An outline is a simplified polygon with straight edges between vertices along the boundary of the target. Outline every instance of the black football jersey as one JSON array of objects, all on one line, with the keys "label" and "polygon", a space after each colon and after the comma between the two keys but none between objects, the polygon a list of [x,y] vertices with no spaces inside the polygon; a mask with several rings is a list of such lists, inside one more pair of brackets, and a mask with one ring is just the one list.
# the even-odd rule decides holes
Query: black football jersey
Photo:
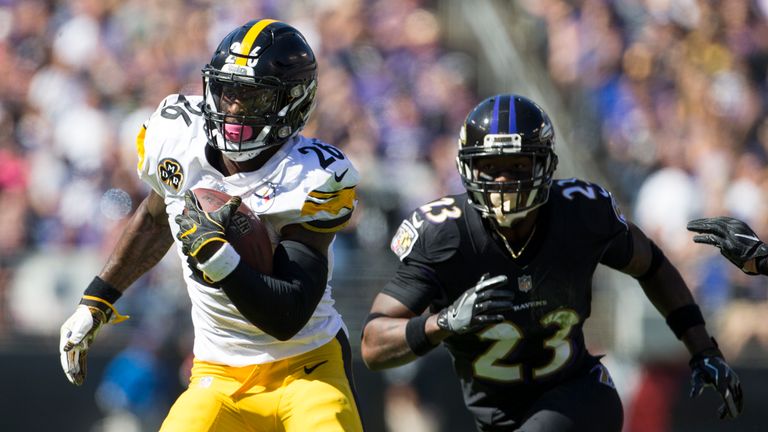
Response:
[{"label": "black football jersey", "polygon": [[508,288],[515,293],[514,307],[505,313],[505,321],[470,334],[452,336],[444,341],[454,360],[454,366],[461,381],[467,406],[478,415],[485,409],[503,406],[522,409],[540,393],[594,365],[598,361],[585,349],[583,326],[591,311],[592,276],[598,262],[610,262],[612,267],[621,267],[631,260],[631,239],[626,221],[609,193],[598,185],[575,179],[554,180],[548,202],[540,208],[534,233],[523,254],[514,260],[496,232],[469,203],[466,194],[447,196],[422,206],[403,221],[392,241],[391,247],[401,260],[397,273],[382,290],[419,314],[429,307],[433,313],[449,305],[485,275],[507,275],[509,282]]}]

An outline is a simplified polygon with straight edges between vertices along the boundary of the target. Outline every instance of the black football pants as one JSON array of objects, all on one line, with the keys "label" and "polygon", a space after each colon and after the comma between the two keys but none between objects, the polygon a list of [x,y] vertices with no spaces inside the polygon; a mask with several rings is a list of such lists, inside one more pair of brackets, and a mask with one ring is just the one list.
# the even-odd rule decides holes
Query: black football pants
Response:
[{"label": "black football pants", "polygon": [[554,432],[591,432],[595,431],[608,432],[620,432],[623,424],[623,408],[619,397],[606,368],[598,362],[588,374],[565,382],[541,395],[533,404],[521,421],[501,418],[492,425],[478,423],[478,430],[483,431]]}]

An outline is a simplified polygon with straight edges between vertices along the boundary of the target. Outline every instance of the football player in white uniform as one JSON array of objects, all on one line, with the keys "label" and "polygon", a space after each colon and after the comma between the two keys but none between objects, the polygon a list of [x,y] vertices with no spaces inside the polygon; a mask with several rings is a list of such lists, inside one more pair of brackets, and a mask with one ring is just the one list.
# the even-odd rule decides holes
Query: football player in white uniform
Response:
[{"label": "football player in white uniform", "polygon": [[[192,304],[192,317],[195,331],[194,362],[189,388],[176,400],[162,426],[162,431],[283,431],[362,431],[351,375],[351,357],[345,326],[334,307],[329,282],[333,261],[331,246],[335,233],[349,221],[356,203],[357,171],[341,151],[329,144],[299,135],[315,104],[317,62],[310,46],[296,29],[277,20],[252,20],[227,35],[203,70],[204,96],[168,95],[143,127],[137,139],[139,177],[153,189],[133,215],[102,272],[91,282],[74,314],[61,326],[61,363],[68,379],[77,386],[85,380],[87,350],[102,325],[124,319],[113,306],[124,290],[159,261],[173,244],[184,265],[184,277]],[[260,217],[268,230],[274,250],[272,275],[263,274],[243,261],[223,233],[241,200]],[[190,191],[197,188],[216,189],[234,197],[215,212],[203,212]]]}]

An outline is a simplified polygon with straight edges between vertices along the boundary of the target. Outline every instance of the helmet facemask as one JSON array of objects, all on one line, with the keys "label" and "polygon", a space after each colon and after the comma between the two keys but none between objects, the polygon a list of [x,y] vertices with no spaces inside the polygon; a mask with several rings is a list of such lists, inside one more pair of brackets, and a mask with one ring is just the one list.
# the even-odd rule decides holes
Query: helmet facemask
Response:
[{"label": "helmet facemask", "polygon": [[203,109],[210,144],[230,159],[239,162],[254,158],[265,149],[282,144],[299,132],[308,118],[314,106],[314,94],[316,90],[316,81],[306,82],[285,82],[273,77],[256,77],[253,68],[249,66],[226,63],[219,70],[210,65],[203,68],[203,78],[205,93],[205,102]]},{"label": "helmet facemask", "polygon": [[208,143],[230,160],[243,162],[254,158],[267,149],[281,146],[299,133],[306,123],[314,106],[317,83],[317,62],[311,48],[299,31],[287,24],[271,19],[252,20],[229,33],[218,46],[209,64],[203,68],[204,103],[203,112]]},{"label": "helmet facemask", "polygon": [[[537,143],[524,143],[520,134],[486,134],[482,146],[462,146],[464,128],[462,128],[457,161],[461,177],[473,205],[485,217],[492,219],[500,226],[507,227],[522,219],[547,201],[557,161],[551,142]],[[499,177],[493,173],[483,172],[483,166],[490,160],[505,165],[519,167],[512,169],[513,174],[503,181],[494,180]]]}]

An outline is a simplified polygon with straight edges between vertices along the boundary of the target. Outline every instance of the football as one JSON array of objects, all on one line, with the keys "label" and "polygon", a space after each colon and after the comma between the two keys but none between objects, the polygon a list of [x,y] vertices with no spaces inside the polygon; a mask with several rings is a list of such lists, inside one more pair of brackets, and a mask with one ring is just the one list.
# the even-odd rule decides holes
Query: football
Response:
[{"label": "football", "polygon": [[[227,239],[245,262],[255,269],[266,274],[271,274],[272,270],[273,251],[271,242],[265,226],[255,214],[247,207],[245,203],[241,203],[237,212],[233,215],[225,235]],[[227,202],[232,197],[224,192],[205,188],[198,188],[192,190],[203,210],[207,212],[215,211]]]}]

